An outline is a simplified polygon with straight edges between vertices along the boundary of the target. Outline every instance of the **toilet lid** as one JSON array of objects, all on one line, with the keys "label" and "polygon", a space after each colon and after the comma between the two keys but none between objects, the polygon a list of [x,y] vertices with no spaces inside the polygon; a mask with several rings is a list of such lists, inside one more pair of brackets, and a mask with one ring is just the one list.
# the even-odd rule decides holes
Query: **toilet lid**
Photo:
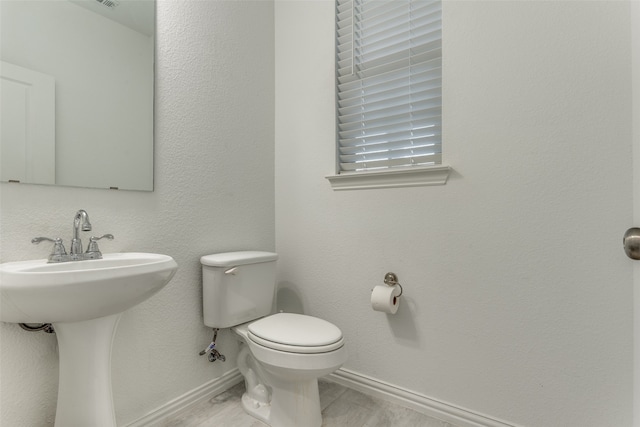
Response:
[{"label": "toilet lid", "polygon": [[343,346],[343,338],[341,330],[331,323],[315,317],[290,313],[277,313],[254,322],[248,325],[248,337],[256,343],[276,350],[300,353],[320,353],[332,351]]}]

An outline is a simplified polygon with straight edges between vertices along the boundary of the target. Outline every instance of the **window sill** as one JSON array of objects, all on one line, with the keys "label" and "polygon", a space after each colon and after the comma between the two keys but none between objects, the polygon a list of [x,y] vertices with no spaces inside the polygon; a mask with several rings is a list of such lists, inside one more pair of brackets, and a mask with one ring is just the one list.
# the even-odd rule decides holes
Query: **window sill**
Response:
[{"label": "window sill", "polygon": [[372,189],[402,187],[441,185],[446,184],[451,168],[448,166],[440,166],[416,167],[408,168],[393,170],[395,169],[373,172],[362,172],[344,173],[325,177],[329,180],[333,191],[364,189]]}]

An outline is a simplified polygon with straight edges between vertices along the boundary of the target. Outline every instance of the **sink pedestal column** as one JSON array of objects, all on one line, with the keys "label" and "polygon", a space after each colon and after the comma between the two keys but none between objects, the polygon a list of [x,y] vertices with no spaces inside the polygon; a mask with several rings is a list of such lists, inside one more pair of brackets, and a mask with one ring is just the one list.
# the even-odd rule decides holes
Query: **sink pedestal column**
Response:
[{"label": "sink pedestal column", "polygon": [[59,382],[57,408],[55,422],[56,427],[82,426],[87,427],[116,427],[111,381],[111,359],[112,345],[117,325],[122,313],[85,321],[53,324],[57,336],[59,351]]}]

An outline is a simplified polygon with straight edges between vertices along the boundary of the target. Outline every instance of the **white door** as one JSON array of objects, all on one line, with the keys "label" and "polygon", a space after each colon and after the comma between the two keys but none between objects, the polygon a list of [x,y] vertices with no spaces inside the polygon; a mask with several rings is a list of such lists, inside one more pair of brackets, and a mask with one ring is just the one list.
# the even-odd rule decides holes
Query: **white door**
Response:
[{"label": "white door", "polygon": [[[633,106],[632,110],[633,118],[633,134],[634,183],[633,188],[634,224],[629,226],[640,227],[640,2],[631,1],[632,13],[632,74]],[[634,261],[634,272],[634,388],[634,427],[640,427],[640,261]]]},{"label": "white door", "polygon": [[0,119],[0,180],[44,184],[55,184],[55,79],[51,76],[21,67],[2,61],[0,65],[0,90],[1,94]]}]

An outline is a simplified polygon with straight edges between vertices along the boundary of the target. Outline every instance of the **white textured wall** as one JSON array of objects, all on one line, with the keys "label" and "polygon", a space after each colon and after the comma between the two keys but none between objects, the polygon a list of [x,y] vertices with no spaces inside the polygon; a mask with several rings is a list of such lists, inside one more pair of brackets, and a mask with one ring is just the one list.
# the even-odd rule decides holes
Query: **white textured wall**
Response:
[{"label": "white textured wall", "polygon": [[[468,410],[529,427],[568,426],[592,427],[632,425],[632,264],[622,253],[621,236],[632,221],[631,163],[630,30],[628,2],[529,2],[457,1],[444,3],[444,157],[454,170],[447,186],[334,192],[323,177],[334,172],[333,1],[276,1],[276,229],[282,306],[296,307],[334,322],[344,331],[350,356],[346,368]],[[405,292],[398,315],[390,316],[369,309],[370,290],[389,271],[397,272]]]},{"label": "white textured wall", "polygon": [[[631,223],[629,47],[628,4],[599,2],[453,2],[445,4],[445,100],[445,160],[456,170],[447,186],[333,193],[323,177],[333,171],[333,1],[276,2],[276,221],[283,306],[296,306],[337,323],[347,335],[350,354],[347,368],[467,409],[528,426],[631,426],[631,266],[620,254],[620,235]],[[271,2],[164,1],[159,6],[158,70],[156,124],[156,191],[150,194],[1,184],[0,202],[1,262],[46,256],[47,248],[30,246],[33,235],[70,236],[72,214],[79,208],[88,209],[96,232],[113,232],[117,240],[103,244],[104,251],[154,251],[174,255],[181,269],[165,290],[123,316],[114,348],[114,394],[119,423],[124,424],[233,367],[207,363],[196,354],[211,336],[201,324],[199,255],[242,248],[274,249],[273,131],[273,12]],[[0,425],[34,427],[53,423],[57,382],[55,337],[24,332],[13,324],[0,327]],[[406,291],[399,314],[392,317],[370,311],[369,290],[390,270],[398,273]],[[223,345],[233,354],[232,340],[225,336]]]},{"label": "white textured wall", "polygon": [[[81,207],[89,212],[95,234],[114,233],[116,240],[101,245],[104,252],[147,251],[171,254],[180,268],[171,283],[148,301],[126,312],[119,324],[113,355],[113,384],[118,423],[123,425],[234,367],[235,340],[224,334],[221,347],[228,357],[226,364],[211,364],[197,354],[211,339],[210,330],[202,325],[200,255],[248,248],[274,250],[274,85],[273,6],[272,2],[160,1],[158,7],[158,40],[155,142],[155,192],[149,193],[1,184],[0,206],[1,262],[46,257],[49,247],[30,245],[30,239],[37,235],[71,238],[73,214]],[[53,424],[57,392],[57,358],[55,336],[24,332],[16,325],[0,323],[0,426],[41,427]]]}]

